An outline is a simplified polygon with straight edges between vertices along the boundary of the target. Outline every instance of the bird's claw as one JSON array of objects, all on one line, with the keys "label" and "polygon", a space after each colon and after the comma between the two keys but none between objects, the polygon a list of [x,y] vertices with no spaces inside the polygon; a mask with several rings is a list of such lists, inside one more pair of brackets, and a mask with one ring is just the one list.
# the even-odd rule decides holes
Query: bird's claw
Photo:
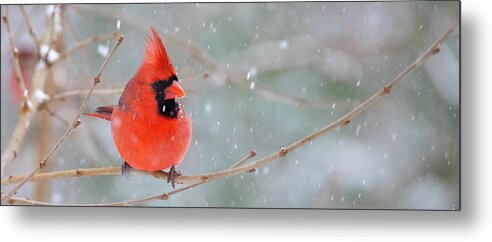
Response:
[{"label": "bird's claw", "polygon": [[177,171],[174,165],[170,168],[170,169],[168,173],[167,183],[170,183],[170,181],[173,188],[174,190],[175,188],[175,178],[182,175],[179,171]]},{"label": "bird's claw", "polygon": [[121,174],[127,178],[128,179],[129,179],[129,175],[131,171],[132,167],[125,161],[122,166],[121,169]]}]

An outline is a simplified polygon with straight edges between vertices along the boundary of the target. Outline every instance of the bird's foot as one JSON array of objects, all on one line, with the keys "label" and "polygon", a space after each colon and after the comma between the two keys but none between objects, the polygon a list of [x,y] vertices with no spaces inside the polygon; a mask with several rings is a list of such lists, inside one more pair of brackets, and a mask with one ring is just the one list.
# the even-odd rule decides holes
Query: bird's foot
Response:
[{"label": "bird's foot", "polygon": [[174,165],[170,168],[170,169],[168,173],[167,183],[171,182],[171,184],[174,190],[175,186],[175,178],[182,175],[180,172],[176,171],[176,169]]},{"label": "bird's foot", "polygon": [[128,179],[129,179],[129,177],[132,167],[125,161],[122,166],[121,169],[121,174],[124,176]]}]

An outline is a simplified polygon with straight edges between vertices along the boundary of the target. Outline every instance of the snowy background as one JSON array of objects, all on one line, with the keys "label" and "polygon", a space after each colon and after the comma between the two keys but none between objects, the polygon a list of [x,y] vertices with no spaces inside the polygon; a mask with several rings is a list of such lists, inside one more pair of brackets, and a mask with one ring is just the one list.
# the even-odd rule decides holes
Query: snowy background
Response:
[{"label": "snowy background", "polygon": [[[126,37],[103,75],[99,89],[123,87],[139,66],[143,53],[144,37],[151,25],[156,27],[161,36],[176,36],[200,47],[220,68],[212,68],[189,55],[186,49],[175,42],[165,39],[164,43],[187,93],[183,106],[193,119],[193,139],[189,150],[179,169],[184,174],[191,175],[225,169],[254,149],[259,157],[274,152],[335,120],[381,88],[421,54],[451,25],[459,21],[459,7],[457,2],[393,3],[282,3],[99,5],[67,5],[64,23],[66,46],[72,46],[79,40],[95,34],[118,31]],[[455,33],[441,48],[441,52],[397,86],[390,95],[343,127],[301,148],[288,156],[252,173],[213,182],[179,194],[166,201],[144,204],[153,206],[224,207],[346,208],[459,209],[459,38]],[[165,182],[144,176],[133,176],[128,179],[118,176],[56,180],[38,185],[29,184],[22,188],[17,196],[62,204],[107,202],[134,199],[159,194],[172,188]],[[59,170],[121,165],[121,159],[113,144],[109,123],[83,117],[82,124],[50,161],[49,170]],[[113,41],[95,44],[67,59],[54,75],[54,92],[90,87],[92,78],[97,72]],[[2,26],[2,53],[1,138],[3,151],[16,121],[17,106],[9,80],[11,65],[5,30]],[[25,174],[31,171],[38,160],[39,137],[32,133],[27,136],[19,156],[4,174]],[[30,49],[31,41],[16,7],[10,7],[14,35],[22,48]],[[257,91],[258,83],[309,101],[310,106],[300,107]],[[68,120],[72,119],[83,98],[74,98],[52,105],[51,109]],[[49,6],[27,6],[37,33],[42,33]],[[51,146],[65,130],[64,123],[52,118],[42,126]],[[92,96],[88,109],[117,102],[119,95]],[[247,86],[235,85],[224,71],[231,72],[249,82]]]}]

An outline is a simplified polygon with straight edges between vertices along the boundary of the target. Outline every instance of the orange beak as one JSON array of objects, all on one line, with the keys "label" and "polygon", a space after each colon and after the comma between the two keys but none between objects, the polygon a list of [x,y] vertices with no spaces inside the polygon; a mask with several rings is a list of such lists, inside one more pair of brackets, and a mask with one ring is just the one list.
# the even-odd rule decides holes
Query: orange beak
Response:
[{"label": "orange beak", "polygon": [[185,95],[185,93],[183,89],[179,84],[178,82],[174,81],[173,82],[170,86],[165,89],[164,96],[164,100],[169,100],[184,97]]}]

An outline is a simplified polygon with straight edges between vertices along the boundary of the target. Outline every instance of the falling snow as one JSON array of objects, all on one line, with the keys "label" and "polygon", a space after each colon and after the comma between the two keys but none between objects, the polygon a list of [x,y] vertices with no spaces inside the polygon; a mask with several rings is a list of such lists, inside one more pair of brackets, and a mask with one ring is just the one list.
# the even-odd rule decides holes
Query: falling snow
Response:
[{"label": "falling snow", "polygon": [[109,49],[108,46],[99,44],[97,50],[98,54],[102,56],[103,57],[107,57],[108,53],[109,53]]},{"label": "falling snow", "polygon": [[55,51],[55,50],[51,48],[47,45],[41,45],[40,50],[41,57],[42,56],[46,56],[47,52],[48,53],[47,58],[48,62],[52,63],[58,60],[59,56],[59,53]]},{"label": "falling snow", "polygon": [[250,90],[256,89],[255,88],[255,83],[253,80],[250,84]]},{"label": "falling snow", "polygon": [[[34,96],[34,97],[38,100],[36,101],[40,103],[50,99],[50,96],[45,93],[41,90],[40,89],[36,89],[33,94]],[[27,89],[24,93],[24,96],[27,96]]]},{"label": "falling snow", "polygon": [[204,110],[206,114],[210,114],[212,112],[213,108],[213,107],[212,103],[208,102],[205,104]]},{"label": "falling snow", "polygon": [[355,136],[359,136],[360,134],[361,129],[361,125],[359,124],[356,129],[355,134]]},{"label": "falling snow", "polygon": [[287,49],[289,46],[289,42],[287,40],[283,40],[279,42],[279,47],[282,49]]}]

